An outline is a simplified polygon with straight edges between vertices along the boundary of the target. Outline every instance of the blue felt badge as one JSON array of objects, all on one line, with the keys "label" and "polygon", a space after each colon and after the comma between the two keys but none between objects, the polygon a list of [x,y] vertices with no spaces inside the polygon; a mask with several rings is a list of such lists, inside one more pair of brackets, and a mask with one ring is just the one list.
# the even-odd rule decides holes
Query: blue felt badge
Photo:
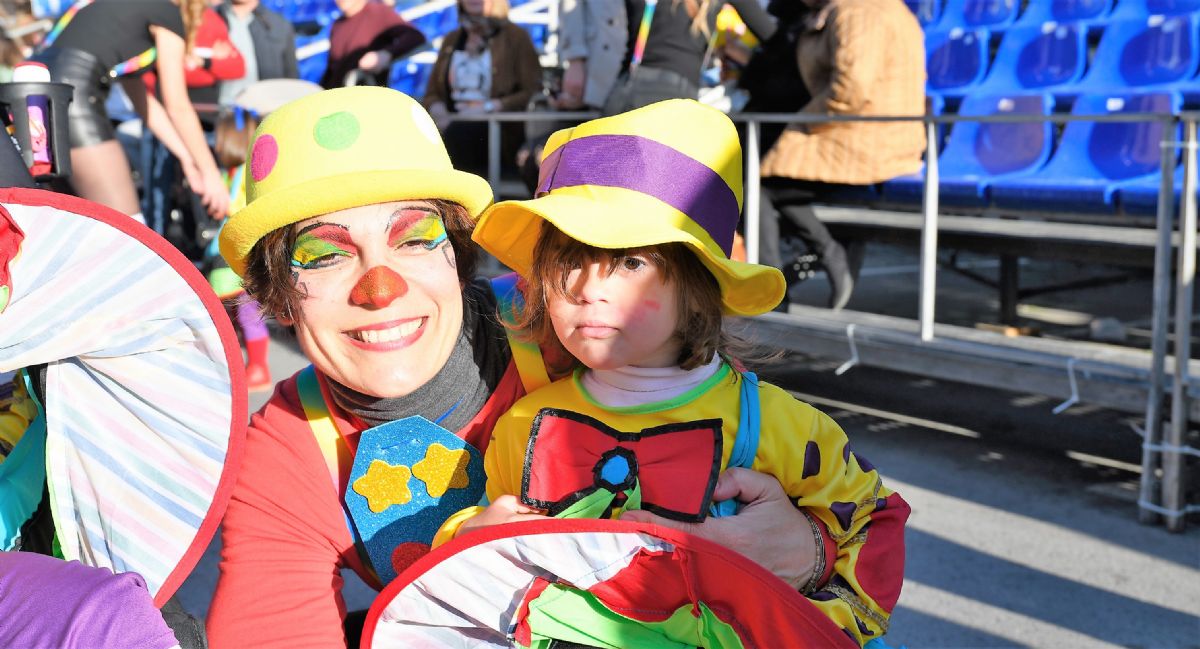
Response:
[{"label": "blue felt badge", "polygon": [[444,521],[459,510],[479,504],[484,494],[486,477],[480,452],[458,436],[422,417],[414,416],[384,424],[361,432],[345,496],[346,507],[378,577],[385,585],[413,561],[428,552],[434,535]]}]

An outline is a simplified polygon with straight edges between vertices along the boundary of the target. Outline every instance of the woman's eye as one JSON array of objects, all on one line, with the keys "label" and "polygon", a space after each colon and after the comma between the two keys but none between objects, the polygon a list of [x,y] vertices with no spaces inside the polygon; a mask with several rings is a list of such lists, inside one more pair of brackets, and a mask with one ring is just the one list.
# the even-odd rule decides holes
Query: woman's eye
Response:
[{"label": "woman's eye", "polygon": [[309,258],[302,260],[293,258],[292,263],[292,267],[303,269],[314,269],[326,267],[332,265],[338,261],[339,257],[345,256],[343,254],[331,253],[317,257]]},{"label": "woman's eye", "polygon": [[633,271],[639,270],[647,263],[639,257],[627,256],[622,259],[621,264],[623,269]]},{"label": "woman's eye", "polygon": [[409,249],[421,248],[425,250],[431,251],[437,248],[445,239],[445,237],[431,239],[425,238],[417,238],[405,240],[399,244],[398,248],[411,248]]}]

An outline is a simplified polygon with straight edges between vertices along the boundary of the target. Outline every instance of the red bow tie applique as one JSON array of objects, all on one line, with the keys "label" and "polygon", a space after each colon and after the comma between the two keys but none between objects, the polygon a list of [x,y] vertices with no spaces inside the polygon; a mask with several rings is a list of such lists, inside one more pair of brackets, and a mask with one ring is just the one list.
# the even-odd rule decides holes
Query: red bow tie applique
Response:
[{"label": "red bow tie applique", "polygon": [[524,503],[554,515],[602,488],[619,495],[640,485],[642,508],[665,517],[686,522],[700,522],[706,517],[719,472],[722,455],[722,423],[719,418],[653,427],[636,432],[621,432],[592,417],[571,411],[544,408],[534,418],[525,462],[521,498]]}]

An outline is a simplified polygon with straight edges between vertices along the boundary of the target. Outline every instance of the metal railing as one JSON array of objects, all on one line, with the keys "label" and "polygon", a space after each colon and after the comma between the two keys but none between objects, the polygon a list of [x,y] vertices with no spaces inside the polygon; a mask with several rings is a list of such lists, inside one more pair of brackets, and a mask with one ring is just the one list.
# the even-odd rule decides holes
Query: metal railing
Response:
[{"label": "metal railing", "polygon": [[[828,116],[824,115],[737,113],[730,115],[733,121],[745,124],[745,162],[744,226],[748,261],[758,262],[760,239],[758,209],[761,198],[759,134],[762,124],[822,124],[840,122],[922,122],[926,128],[926,148],[922,211],[923,221],[919,255],[920,278],[918,320],[919,340],[928,344],[934,337],[939,200],[938,126],[963,122],[1009,123],[1048,122],[1056,124],[1085,121],[1099,123],[1162,122],[1163,128],[1160,165],[1161,179],[1155,223],[1156,235],[1153,277],[1151,351],[1138,505],[1140,519],[1148,524],[1162,516],[1171,531],[1182,531],[1186,514],[1200,511],[1200,506],[1186,504],[1184,496],[1184,455],[1200,455],[1200,450],[1186,446],[1191,327],[1196,266],[1197,182],[1197,125],[1200,121],[1200,111],[1176,114],[1144,113],[1021,115]],[[458,121],[486,121],[488,129],[488,180],[497,192],[500,185],[500,123],[511,122],[551,121],[580,122],[599,116],[588,112],[514,112],[453,116]],[[1174,356],[1170,429],[1164,433],[1164,406],[1172,282],[1174,286]],[[1176,160],[1179,148],[1183,150],[1184,178],[1178,214],[1179,243],[1175,277],[1171,278]],[[1176,141],[1177,126],[1182,125],[1183,141]],[[1161,467],[1161,485],[1156,475]]]}]

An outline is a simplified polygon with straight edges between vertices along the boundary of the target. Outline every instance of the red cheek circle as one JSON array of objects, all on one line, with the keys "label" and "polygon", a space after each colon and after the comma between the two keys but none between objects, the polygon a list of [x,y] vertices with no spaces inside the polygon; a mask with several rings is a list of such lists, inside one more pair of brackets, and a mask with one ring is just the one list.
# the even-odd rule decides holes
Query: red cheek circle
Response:
[{"label": "red cheek circle", "polygon": [[272,135],[262,135],[255,143],[250,165],[252,178],[257,182],[261,181],[271,173],[278,159],[278,143]]},{"label": "red cheek circle", "polygon": [[651,311],[657,312],[661,310],[662,306],[658,301],[652,300],[645,300],[642,306]]},{"label": "red cheek circle", "polygon": [[391,559],[393,568],[397,574],[402,572],[413,563],[422,557],[430,551],[431,547],[427,544],[416,542],[405,542],[396,547],[392,552]]}]

